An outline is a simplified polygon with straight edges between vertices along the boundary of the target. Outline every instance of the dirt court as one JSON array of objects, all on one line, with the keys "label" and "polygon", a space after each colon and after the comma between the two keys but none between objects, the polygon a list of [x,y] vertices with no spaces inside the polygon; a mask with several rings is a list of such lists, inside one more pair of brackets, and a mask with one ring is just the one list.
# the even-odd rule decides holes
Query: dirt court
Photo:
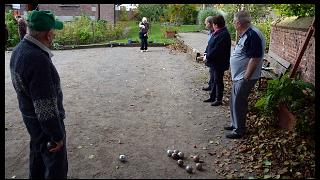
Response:
[{"label": "dirt court", "polygon": [[[196,63],[187,53],[173,52],[164,47],[151,47],[149,52],[141,53],[138,48],[122,47],[115,48],[101,48],[59,51],[54,51],[53,61],[60,75],[66,114],[65,122],[67,134],[67,146],[69,166],[68,177],[73,178],[226,178],[216,173],[218,166],[215,162],[217,158],[216,153],[228,149],[231,153],[236,140],[229,140],[224,137],[223,125],[229,123],[229,117],[228,104],[218,107],[213,107],[201,101],[208,98],[208,93],[201,90],[207,80],[208,70],[203,64]],[[11,81],[9,67],[11,52],[5,52],[5,125],[7,129],[5,133],[5,178],[28,178],[29,136],[22,121],[16,96]],[[176,161],[166,155],[166,149],[177,149],[183,151],[186,157],[183,163],[192,165],[195,169],[195,164],[189,156],[198,154],[204,162],[204,171],[195,170],[192,174],[188,174],[185,170],[177,165]],[[129,162],[121,163],[118,159],[119,154],[126,154]]]}]

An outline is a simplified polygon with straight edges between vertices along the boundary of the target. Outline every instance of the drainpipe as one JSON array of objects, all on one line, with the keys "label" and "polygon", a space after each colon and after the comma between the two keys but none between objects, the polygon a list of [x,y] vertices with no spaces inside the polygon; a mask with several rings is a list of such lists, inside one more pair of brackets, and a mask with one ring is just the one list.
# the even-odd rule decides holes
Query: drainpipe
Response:
[{"label": "drainpipe", "polygon": [[100,4],[99,3],[97,8],[98,10],[98,20],[100,20]]},{"label": "drainpipe", "polygon": [[116,16],[115,3],[113,7],[114,11],[113,17],[114,19],[114,28],[116,24]]}]

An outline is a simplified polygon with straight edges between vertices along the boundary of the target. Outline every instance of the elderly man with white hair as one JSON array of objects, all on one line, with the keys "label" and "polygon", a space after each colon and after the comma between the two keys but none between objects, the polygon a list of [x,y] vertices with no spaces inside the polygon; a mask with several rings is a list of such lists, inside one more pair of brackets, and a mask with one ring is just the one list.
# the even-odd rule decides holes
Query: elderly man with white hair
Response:
[{"label": "elderly man with white hair", "polygon": [[143,52],[147,52],[148,47],[148,43],[147,41],[148,37],[149,23],[147,22],[147,18],[145,17],[143,17],[142,20],[143,21],[139,23],[139,29],[140,27],[139,33],[139,37],[141,40],[141,44],[140,51]]},{"label": "elderly man with white hair", "polygon": [[230,126],[223,127],[226,130],[232,130],[231,133],[226,135],[227,138],[234,139],[243,137],[246,131],[246,117],[248,105],[248,97],[251,91],[261,74],[262,64],[264,55],[265,45],[265,40],[263,35],[258,29],[251,25],[251,17],[248,11],[238,11],[234,16],[234,26],[240,36],[237,44],[230,59],[231,75],[233,84],[232,86],[230,104],[231,118],[231,122]]}]

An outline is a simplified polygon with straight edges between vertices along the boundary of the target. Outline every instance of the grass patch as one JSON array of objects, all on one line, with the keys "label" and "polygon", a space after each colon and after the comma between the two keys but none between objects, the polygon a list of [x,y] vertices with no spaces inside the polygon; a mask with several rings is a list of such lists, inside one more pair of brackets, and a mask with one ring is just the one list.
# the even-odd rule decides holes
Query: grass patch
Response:
[{"label": "grass patch", "polygon": [[[155,43],[160,43],[173,44],[175,41],[175,39],[169,39],[164,37],[163,30],[165,26],[161,26],[160,23],[152,23],[149,32],[149,36],[148,41],[151,41]],[[141,42],[140,41],[139,36],[138,37],[139,31],[138,22],[134,21],[120,21],[117,23],[119,23],[123,25],[129,29],[128,32],[127,37],[122,39],[115,40],[115,42],[127,43],[129,38],[133,41]],[[178,30],[178,32],[194,32],[199,31],[198,25],[182,25],[180,26],[176,26]]]}]

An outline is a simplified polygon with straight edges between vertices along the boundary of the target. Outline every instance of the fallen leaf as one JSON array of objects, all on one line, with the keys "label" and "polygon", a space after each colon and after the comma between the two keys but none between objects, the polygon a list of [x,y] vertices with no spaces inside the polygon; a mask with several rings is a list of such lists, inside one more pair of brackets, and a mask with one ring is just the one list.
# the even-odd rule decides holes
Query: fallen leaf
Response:
[{"label": "fallen leaf", "polygon": [[286,167],[282,169],[278,172],[280,175],[281,175],[287,172],[288,172],[288,168]]},{"label": "fallen leaf", "polygon": [[267,160],[265,162],[264,160],[264,165],[267,166],[271,166],[271,162]]},{"label": "fallen leaf", "polygon": [[93,159],[95,156],[94,155],[90,155],[89,158],[89,159]]},{"label": "fallen leaf", "polygon": [[264,171],[264,173],[268,173],[270,169],[269,168],[265,168]]},{"label": "fallen leaf", "polygon": [[264,179],[268,179],[272,177],[271,175],[264,175]]}]

